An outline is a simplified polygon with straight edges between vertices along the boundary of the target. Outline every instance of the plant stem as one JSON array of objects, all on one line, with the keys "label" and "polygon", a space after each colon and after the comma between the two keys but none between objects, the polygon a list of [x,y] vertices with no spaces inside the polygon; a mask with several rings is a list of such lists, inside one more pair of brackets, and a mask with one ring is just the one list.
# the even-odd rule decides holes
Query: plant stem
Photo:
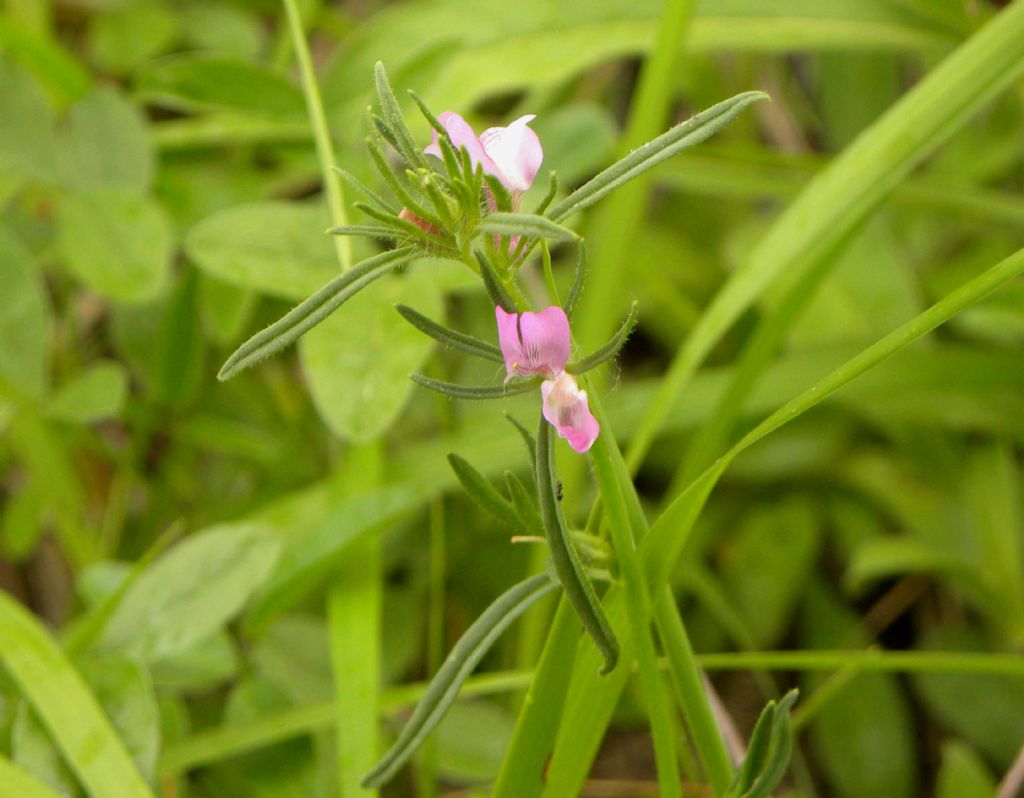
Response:
[{"label": "plant stem", "polygon": [[[286,11],[299,70],[322,176],[332,226],[344,226],[349,223],[344,203],[344,197],[339,180],[331,169],[336,163],[323,104],[301,18],[295,0],[282,0]],[[336,252],[343,271],[349,268],[353,262],[351,243],[345,236],[333,236]]]}]

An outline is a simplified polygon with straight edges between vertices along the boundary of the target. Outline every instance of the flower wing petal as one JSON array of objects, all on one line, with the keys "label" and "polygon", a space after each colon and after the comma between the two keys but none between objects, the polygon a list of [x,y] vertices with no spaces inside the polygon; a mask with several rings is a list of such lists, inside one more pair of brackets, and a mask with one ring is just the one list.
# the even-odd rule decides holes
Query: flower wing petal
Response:
[{"label": "flower wing petal", "polygon": [[554,380],[546,380],[541,384],[542,401],[542,411],[545,419],[555,427],[560,437],[565,438],[576,453],[583,453],[589,450],[600,432],[600,425],[590,411],[586,392],[579,389],[573,377],[564,371]]},{"label": "flower wing petal", "polygon": [[[438,120],[446,130],[453,146],[457,150],[464,146],[467,150],[474,168],[479,164],[483,164],[485,171],[493,172],[494,166],[473,129],[465,119],[455,112],[447,111],[438,115]],[[436,130],[432,130],[432,142],[423,152],[441,158],[442,155],[438,141],[439,134]]]}]

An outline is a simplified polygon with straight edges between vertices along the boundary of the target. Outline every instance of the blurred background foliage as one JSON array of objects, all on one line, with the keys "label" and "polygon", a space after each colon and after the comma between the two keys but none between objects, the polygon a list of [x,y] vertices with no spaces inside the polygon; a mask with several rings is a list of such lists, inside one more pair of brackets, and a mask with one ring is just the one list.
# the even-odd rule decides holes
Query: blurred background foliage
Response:
[{"label": "blurred background foliage", "polygon": [[[460,405],[412,388],[410,371],[477,384],[496,379],[494,371],[433,347],[390,308],[399,302],[493,341],[492,311],[473,277],[454,264],[428,260],[367,290],[288,352],[222,385],[216,369],[238,344],[337,273],[306,110],[282,8],[273,0],[5,0],[0,34],[0,586],[53,630],[83,681],[62,697],[68,727],[58,731],[24,700],[25,681],[44,680],[43,659],[17,664],[32,635],[0,622],[0,754],[66,796],[97,788],[65,765],[82,696],[95,695],[142,773],[163,796],[331,796],[336,789],[332,699],[348,687],[332,678],[332,645],[359,657],[359,641],[331,640],[324,609],[327,586],[360,569],[358,539],[383,536],[381,677],[389,735],[411,696],[397,687],[430,676],[440,656],[496,594],[529,571],[537,558],[458,492],[444,455],[455,450],[495,479],[529,464],[503,409],[532,424],[531,401]],[[673,580],[697,652],[827,649],[1020,653],[1024,647],[1024,533],[1018,448],[1024,441],[1024,288],[1013,284],[741,456],[712,497]],[[664,127],[733,93],[758,88],[773,95],[711,141],[657,168],[632,226],[592,213],[578,223],[594,249],[617,248],[618,291],[599,310],[612,328],[632,297],[640,299],[641,325],[617,365],[605,369],[605,405],[623,442],[629,440],[671,359],[715,293],[794,196],[862,131],[1003,5],[979,0],[704,0],[695,4]],[[400,95],[412,87],[437,111],[456,109],[483,127],[529,112],[563,187],[577,185],[616,157],[642,60],[657,31],[661,0],[307,1],[301,4],[340,166],[379,188],[363,145],[374,61],[383,60]],[[1024,231],[1024,89],[1018,80],[915,171],[830,256],[834,266],[741,410],[744,429],[855,353],[1020,246]],[[956,670],[865,673],[840,661],[826,667],[714,671],[713,682],[744,739],[765,700],[796,684],[805,691],[790,795],[888,798],[989,796],[1024,744],[1024,678]],[[433,796],[436,784],[484,795],[509,740],[524,681],[458,703],[423,759],[385,794]],[[637,478],[652,509],[693,476],[682,456],[719,403],[756,321],[781,301],[781,288],[744,314],[676,402]],[[628,691],[592,772],[592,795],[654,795],[653,761],[635,691]],[[538,653],[552,605],[536,608],[485,662],[489,671],[529,668]],[[583,514],[593,491],[579,468],[566,487],[566,508]],[[558,280],[571,279],[573,253],[555,251]],[[427,124],[410,113],[414,132],[427,142]],[[184,536],[151,565],[156,548]]]}]

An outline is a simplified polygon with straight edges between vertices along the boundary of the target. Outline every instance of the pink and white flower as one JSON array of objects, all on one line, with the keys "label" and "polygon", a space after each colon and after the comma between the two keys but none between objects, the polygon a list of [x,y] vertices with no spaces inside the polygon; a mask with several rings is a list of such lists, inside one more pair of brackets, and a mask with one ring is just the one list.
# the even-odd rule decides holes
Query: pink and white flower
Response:
[{"label": "pink and white flower", "polygon": [[563,371],[553,380],[545,380],[540,387],[543,401],[543,414],[546,420],[554,426],[560,437],[564,438],[578,454],[588,451],[598,436],[600,429],[599,423],[589,410],[587,394],[585,390],[581,390],[572,375]]},{"label": "pink and white flower", "polygon": [[570,349],[570,333],[568,320],[563,309],[553,305],[539,312],[510,313],[499,307],[495,308],[500,347],[504,358],[508,379],[538,375],[553,378],[563,371],[568,360]]},{"label": "pink and white flower", "polygon": [[600,431],[599,423],[590,411],[586,391],[580,389],[572,375],[565,371],[570,351],[570,334],[569,323],[563,308],[552,306],[538,312],[510,313],[499,307],[495,308],[500,347],[505,361],[507,379],[540,375],[546,378],[541,385],[544,417],[577,453],[583,453],[589,450]]},{"label": "pink and white flower", "polygon": [[[485,172],[495,177],[514,195],[524,192],[532,185],[543,159],[543,152],[538,136],[528,125],[536,115],[524,115],[505,127],[493,127],[486,130],[478,137],[470,125],[459,114],[449,111],[439,115],[438,120],[446,130],[453,145],[457,149],[465,146],[474,169],[479,163]],[[434,129],[432,144],[423,151],[440,158],[442,154],[438,141],[438,132]]]}]

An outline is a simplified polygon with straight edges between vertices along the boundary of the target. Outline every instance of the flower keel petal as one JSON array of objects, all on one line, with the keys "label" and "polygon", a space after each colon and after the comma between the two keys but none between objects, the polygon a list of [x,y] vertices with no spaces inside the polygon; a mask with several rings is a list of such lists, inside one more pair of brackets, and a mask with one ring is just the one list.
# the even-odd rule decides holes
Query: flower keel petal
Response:
[{"label": "flower keel petal", "polygon": [[596,419],[590,412],[586,391],[580,390],[574,378],[566,372],[562,372],[556,379],[544,381],[541,386],[543,402],[543,413],[546,420],[554,426],[560,437],[565,438],[576,453],[583,453],[589,450],[600,432],[600,426]]}]

